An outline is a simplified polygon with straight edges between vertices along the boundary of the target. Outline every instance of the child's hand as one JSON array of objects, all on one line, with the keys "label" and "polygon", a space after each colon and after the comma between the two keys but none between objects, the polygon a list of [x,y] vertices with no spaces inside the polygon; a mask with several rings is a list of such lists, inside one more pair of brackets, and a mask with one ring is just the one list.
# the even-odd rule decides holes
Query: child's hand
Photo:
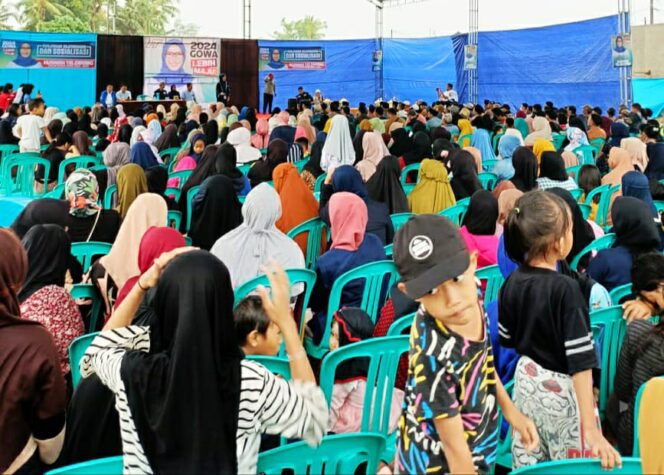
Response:
[{"label": "child's hand", "polygon": [[584,432],[584,438],[587,446],[591,448],[593,457],[600,458],[602,468],[612,470],[616,465],[620,468],[622,467],[622,463],[620,455],[603,436],[599,429],[595,428]]},{"label": "child's hand", "polygon": [[644,320],[650,318],[654,312],[650,305],[643,301],[639,300],[631,300],[622,304],[624,314],[624,318],[630,323],[635,320]]},{"label": "child's hand", "polygon": [[508,421],[515,431],[519,432],[521,443],[525,449],[530,452],[534,451],[539,445],[539,436],[535,425],[532,420],[519,411],[517,410],[510,418]]},{"label": "child's hand", "polygon": [[272,262],[269,267],[266,266],[261,269],[267,275],[271,290],[271,295],[264,286],[259,286],[257,290],[262,301],[263,307],[269,319],[273,322],[283,331],[286,325],[294,322],[290,310],[290,284],[287,276],[284,270],[276,263]]}]

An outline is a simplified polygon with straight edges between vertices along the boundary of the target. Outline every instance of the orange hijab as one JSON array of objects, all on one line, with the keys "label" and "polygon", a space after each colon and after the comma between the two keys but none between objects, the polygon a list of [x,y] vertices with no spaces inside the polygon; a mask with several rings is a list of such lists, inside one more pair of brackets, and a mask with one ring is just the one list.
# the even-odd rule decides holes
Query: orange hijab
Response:
[{"label": "orange hijab", "polygon": [[[281,201],[282,215],[276,223],[276,227],[284,233],[286,233],[298,225],[310,219],[318,217],[319,211],[318,203],[310,190],[299,174],[297,168],[292,164],[288,163],[284,163],[277,166],[273,172],[273,180],[275,189],[279,195]],[[302,251],[306,256],[308,234],[302,234],[294,239]]]}]

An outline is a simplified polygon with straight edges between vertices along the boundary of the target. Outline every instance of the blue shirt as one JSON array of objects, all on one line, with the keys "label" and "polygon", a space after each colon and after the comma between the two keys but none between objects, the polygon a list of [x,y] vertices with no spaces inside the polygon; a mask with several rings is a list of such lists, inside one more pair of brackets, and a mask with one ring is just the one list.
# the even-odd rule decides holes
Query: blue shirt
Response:
[{"label": "blue shirt", "polygon": [[594,280],[602,285],[609,291],[617,287],[631,282],[632,255],[628,248],[622,246],[618,246],[613,248],[599,251],[597,255],[590,261],[587,271],[588,275]]},{"label": "blue shirt", "polygon": [[192,101],[196,102],[196,100],[194,92],[192,91],[185,90],[179,95],[181,95],[181,99],[188,102],[188,101]]}]

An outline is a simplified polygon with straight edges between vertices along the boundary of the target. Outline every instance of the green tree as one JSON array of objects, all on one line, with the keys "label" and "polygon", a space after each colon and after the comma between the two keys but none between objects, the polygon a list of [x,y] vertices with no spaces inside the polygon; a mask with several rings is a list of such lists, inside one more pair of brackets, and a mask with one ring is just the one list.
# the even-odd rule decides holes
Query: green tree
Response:
[{"label": "green tree", "polygon": [[273,37],[278,40],[312,40],[324,38],[327,26],[326,22],[316,18],[313,16],[307,16],[301,19],[292,21],[288,21],[283,17],[281,21],[281,31],[276,31],[273,33]]},{"label": "green tree", "polygon": [[90,31],[89,26],[78,18],[75,18],[69,15],[64,15],[50,21],[44,22],[41,26],[40,31],[47,32],[63,32],[67,33],[86,32]]},{"label": "green tree", "polygon": [[122,8],[118,8],[116,22],[118,33],[124,34],[147,35],[164,35],[167,31],[166,27],[169,21],[176,16],[178,12],[173,0],[126,0],[125,4]]},{"label": "green tree", "polygon": [[66,15],[74,16],[72,12],[56,0],[19,0],[18,5],[21,21],[24,29],[37,31],[41,31],[41,28],[44,23],[52,20],[59,16]]},{"label": "green tree", "polygon": [[199,29],[198,25],[194,23],[187,23],[183,22],[179,16],[173,23],[173,25],[168,29],[166,33],[170,36],[189,37],[194,37],[198,35]]},{"label": "green tree", "polygon": [[11,19],[16,19],[16,15],[12,11],[12,6],[7,5],[7,4],[4,0],[0,0],[0,29],[4,30],[8,30],[13,29],[9,23]]}]

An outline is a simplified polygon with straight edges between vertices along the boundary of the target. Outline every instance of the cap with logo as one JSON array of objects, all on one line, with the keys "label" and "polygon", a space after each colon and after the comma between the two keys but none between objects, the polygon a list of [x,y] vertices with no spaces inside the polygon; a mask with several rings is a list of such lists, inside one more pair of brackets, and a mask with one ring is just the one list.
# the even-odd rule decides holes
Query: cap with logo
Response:
[{"label": "cap with logo", "polygon": [[406,287],[406,294],[413,299],[418,299],[430,292],[444,282],[463,274],[470,264],[469,252],[461,235],[456,225],[447,218],[439,215],[424,214],[415,216],[399,229],[395,237],[393,250],[395,263],[401,276],[401,281]]}]

